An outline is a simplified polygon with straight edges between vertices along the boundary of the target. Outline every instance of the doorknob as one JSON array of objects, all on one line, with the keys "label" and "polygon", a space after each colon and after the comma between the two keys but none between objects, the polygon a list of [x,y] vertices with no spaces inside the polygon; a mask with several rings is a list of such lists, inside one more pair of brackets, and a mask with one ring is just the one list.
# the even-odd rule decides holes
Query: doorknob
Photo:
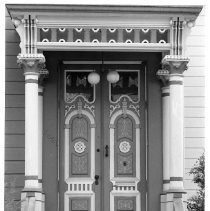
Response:
[{"label": "doorknob", "polygon": [[109,146],[107,144],[105,147],[105,157],[108,157],[109,155]]},{"label": "doorknob", "polygon": [[95,175],[95,185],[98,185],[99,183],[99,175]]}]

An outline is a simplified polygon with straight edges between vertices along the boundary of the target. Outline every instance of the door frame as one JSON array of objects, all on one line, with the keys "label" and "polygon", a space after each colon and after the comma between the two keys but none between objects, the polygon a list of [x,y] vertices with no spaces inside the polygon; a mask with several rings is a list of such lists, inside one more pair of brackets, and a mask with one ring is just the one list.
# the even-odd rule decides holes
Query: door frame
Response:
[{"label": "door frame", "polygon": [[[60,129],[62,129],[62,123],[66,124],[66,122],[65,117],[60,118],[61,110],[61,104],[65,105],[65,101],[61,103],[61,97],[64,93],[64,91],[61,86],[65,86],[62,83],[64,79],[64,74],[66,71],[65,69],[61,69],[61,65],[60,65],[58,73],[59,76],[57,80],[58,98],[57,117],[58,115],[58,145],[57,149],[58,157],[58,169],[57,167],[58,180],[59,182],[60,176],[60,158],[61,160],[60,153],[60,148],[61,144],[60,139],[60,133],[61,133]],[[115,64],[123,65],[127,64],[134,65],[138,65],[142,63],[141,61],[116,61],[118,60],[112,61],[86,61],[82,60],[80,61],[62,61],[62,64],[71,64],[76,65],[83,64],[93,64],[97,65],[102,64],[100,65]],[[147,106],[146,106],[144,111],[145,115],[144,117],[145,135],[144,139],[145,141],[145,169],[146,184],[147,186],[147,174],[148,170],[147,165],[148,144],[147,135]],[[144,99],[146,105],[147,103],[147,68],[145,64],[144,75]],[[128,197],[136,197],[136,200],[140,200],[140,204],[137,203],[137,210],[139,205],[141,210],[141,193],[139,190],[139,193],[133,193]],[[113,204],[112,209],[115,203],[111,203],[111,201],[113,202],[115,196],[119,196],[119,194],[117,193],[112,193],[110,192],[110,205]],[[91,204],[95,203],[95,196],[93,195],[83,195],[86,196],[90,196],[91,200]],[[147,211],[147,202],[148,204],[147,197],[147,187],[146,187],[145,196],[146,200],[145,203],[146,207],[146,211]],[[111,116],[110,123],[111,126],[115,120],[114,116]],[[136,123],[135,124],[140,126],[140,124],[139,120],[136,119],[136,117],[133,117]],[[66,133],[66,127],[63,132],[64,136],[64,137],[68,136],[68,133]],[[111,130],[112,128],[109,129],[110,139],[110,147],[111,149]],[[58,199],[60,198],[60,187],[58,187]],[[136,175],[137,179],[139,178],[140,180],[141,171],[140,169],[139,174],[140,175]],[[111,151],[110,149],[110,170],[111,172]],[[59,200],[58,201],[58,209],[59,211],[61,201],[60,203]],[[135,166],[140,165],[140,160],[137,162]],[[93,175],[91,171],[91,179],[92,181],[94,175]],[[91,152],[93,150],[92,147],[95,147],[96,142],[91,148]],[[66,156],[64,159],[65,165],[66,167]],[[140,139],[140,127],[139,128],[139,141]],[[113,182],[113,178],[110,178],[110,182]],[[95,93],[95,100],[97,96],[96,91]],[[94,124],[93,120],[91,120],[91,124]],[[72,194],[71,196],[76,197],[76,195]],[[108,95],[110,94],[110,90],[108,90]],[[140,158],[140,153],[141,153],[139,149],[139,158]],[[91,160],[96,157],[94,155]],[[95,162],[90,163],[94,163],[94,167],[95,166]],[[61,119],[65,121],[62,122]],[[139,144],[139,148],[140,148],[140,142]],[[65,176],[66,178],[66,172],[65,174],[64,172]],[[111,173],[110,175],[114,176]],[[79,70],[77,71],[81,71],[83,70]],[[140,80],[141,82],[141,78],[140,76]],[[62,95],[60,94],[58,93],[62,93]],[[66,138],[64,138],[65,142]],[[94,141],[95,143],[95,139],[94,137]],[[64,196],[64,198],[66,197],[68,196]],[[139,100],[138,105],[140,102]],[[110,89],[110,87],[107,88]],[[129,111],[128,114],[130,114]],[[95,128],[94,129],[96,132]],[[65,145],[64,143],[63,146]],[[64,206],[65,208],[65,203]]]}]

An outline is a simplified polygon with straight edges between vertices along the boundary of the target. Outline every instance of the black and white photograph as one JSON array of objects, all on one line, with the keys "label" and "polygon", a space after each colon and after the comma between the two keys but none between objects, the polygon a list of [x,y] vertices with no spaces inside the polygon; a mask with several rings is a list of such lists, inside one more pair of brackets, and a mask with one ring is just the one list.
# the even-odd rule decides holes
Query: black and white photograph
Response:
[{"label": "black and white photograph", "polygon": [[4,89],[4,130],[1,142],[4,142],[3,179],[4,208],[0,210],[11,211],[204,211],[205,199],[205,153],[206,125],[206,79],[207,67],[205,62],[206,46],[206,6],[201,2],[195,5],[187,3],[183,5],[177,3],[165,5],[133,3],[93,3],[89,4],[68,2],[64,3],[51,3],[4,3],[5,19],[5,48]]}]

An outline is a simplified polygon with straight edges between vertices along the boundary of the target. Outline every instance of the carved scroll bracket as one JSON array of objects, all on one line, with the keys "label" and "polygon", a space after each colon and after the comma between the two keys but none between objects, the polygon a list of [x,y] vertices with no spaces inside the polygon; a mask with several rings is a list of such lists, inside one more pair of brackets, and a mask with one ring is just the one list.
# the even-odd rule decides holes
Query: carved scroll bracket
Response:
[{"label": "carved scroll bracket", "polygon": [[[121,109],[124,116],[125,117],[126,117],[128,108],[131,110],[134,110],[137,115],[140,116],[140,107],[146,104],[145,103],[145,102],[141,104],[138,103],[136,103],[134,104],[129,101],[129,97],[128,99],[124,98],[122,99],[124,100],[120,100],[122,101],[114,105],[111,104],[110,107],[110,117],[112,116],[115,111]],[[141,103],[141,101],[139,102]]]},{"label": "carved scroll bracket", "polygon": [[95,116],[95,105],[89,105],[86,103],[85,103],[83,98],[79,98],[78,101],[73,104],[66,104],[65,107],[65,115],[66,117],[68,113],[73,110],[77,110],[77,112],[80,116],[82,114],[82,110],[84,109],[90,112],[93,116],[94,118]]}]

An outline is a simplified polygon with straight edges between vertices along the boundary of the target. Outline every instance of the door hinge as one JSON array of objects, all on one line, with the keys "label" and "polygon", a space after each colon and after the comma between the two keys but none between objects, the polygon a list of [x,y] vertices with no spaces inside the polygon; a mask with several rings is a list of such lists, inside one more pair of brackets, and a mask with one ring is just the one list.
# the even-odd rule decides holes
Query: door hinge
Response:
[{"label": "door hinge", "polygon": [[57,180],[57,191],[60,192],[59,184],[59,180]]}]

